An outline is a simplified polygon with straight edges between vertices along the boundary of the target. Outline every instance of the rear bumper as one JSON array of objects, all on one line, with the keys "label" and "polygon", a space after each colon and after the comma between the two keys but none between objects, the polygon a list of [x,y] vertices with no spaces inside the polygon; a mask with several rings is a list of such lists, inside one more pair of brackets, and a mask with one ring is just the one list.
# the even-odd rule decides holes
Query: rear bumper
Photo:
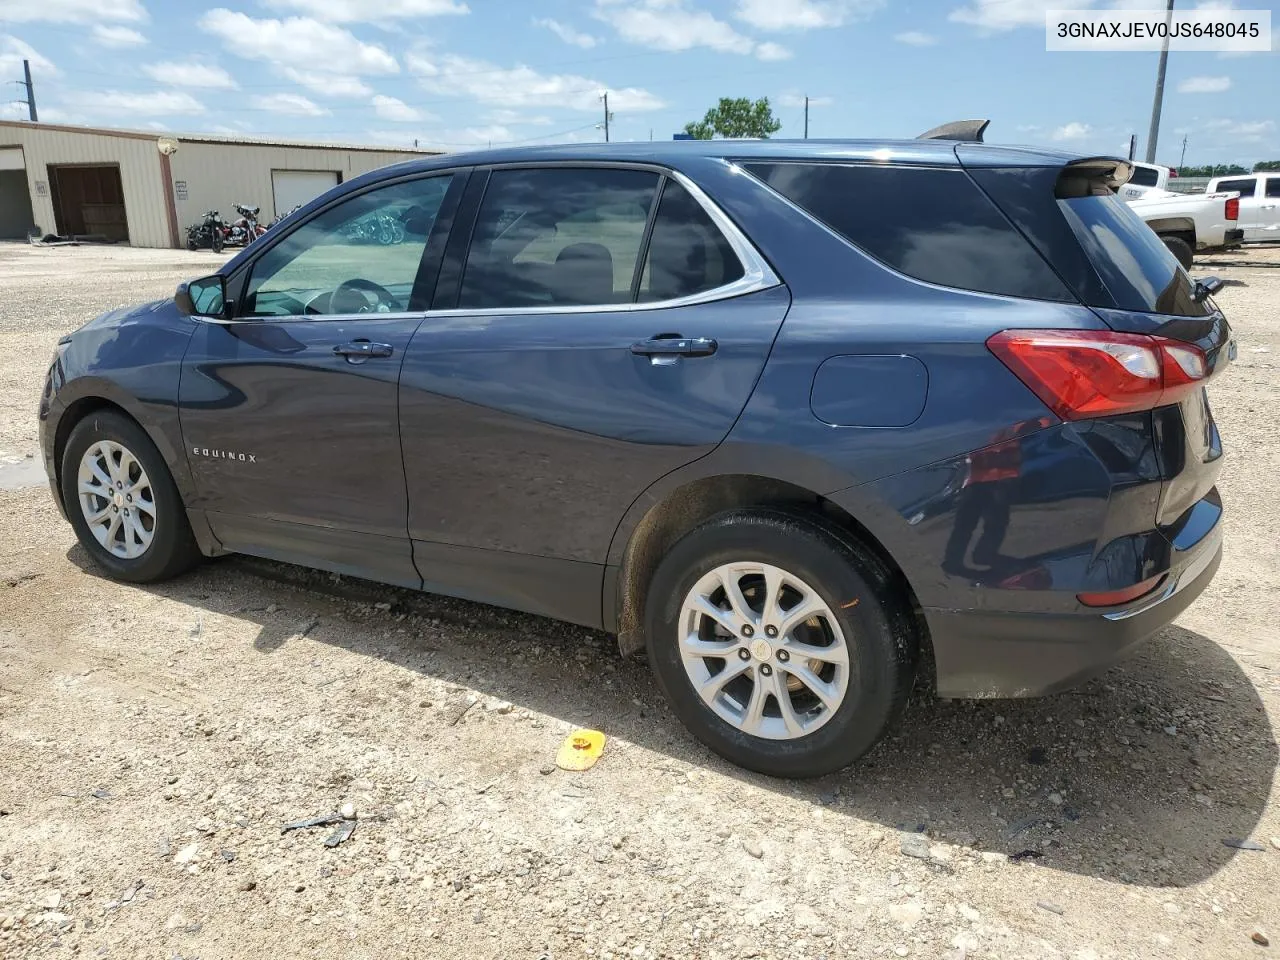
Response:
[{"label": "rear bumper", "polygon": [[1030,697],[1054,693],[1074,686],[1102,672],[1177,617],[1204,591],[1219,567],[1222,551],[1221,525],[1171,563],[1169,577],[1158,592],[1121,609],[1104,613],[1082,608],[1080,613],[1044,615],[925,609],[933,643],[938,696],[953,698],[999,698]]},{"label": "rear bumper", "polygon": [[1224,240],[1224,247],[1228,248],[1240,245],[1244,239],[1244,233],[1243,229],[1230,229],[1225,231]]}]

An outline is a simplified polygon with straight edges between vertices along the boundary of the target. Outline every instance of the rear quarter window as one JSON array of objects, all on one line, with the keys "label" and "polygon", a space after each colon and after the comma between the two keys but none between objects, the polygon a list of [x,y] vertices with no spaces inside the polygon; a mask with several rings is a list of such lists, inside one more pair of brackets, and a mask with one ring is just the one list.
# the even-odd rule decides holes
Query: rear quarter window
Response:
[{"label": "rear quarter window", "polygon": [[1153,187],[1157,185],[1159,179],[1159,175],[1158,171],[1152,168],[1135,165],[1133,172],[1128,182],[1130,185],[1146,187]]},{"label": "rear quarter window", "polygon": [[913,278],[943,286],[1030,299],[1072,302],[1076,300],[1037,252],[962,170],[892,166],[864,166],[847,164],[778,162],[742,164],[746,170],[872,257]]},{"label": "rear quarter window", "polygon": [[1247,197],[1254,197],[1256,188],[1256,178],[1249,178],[1245,179],[1220,181],[1216,187],[1216,191],[1225,192],[1238,192],[1242,198]]}]

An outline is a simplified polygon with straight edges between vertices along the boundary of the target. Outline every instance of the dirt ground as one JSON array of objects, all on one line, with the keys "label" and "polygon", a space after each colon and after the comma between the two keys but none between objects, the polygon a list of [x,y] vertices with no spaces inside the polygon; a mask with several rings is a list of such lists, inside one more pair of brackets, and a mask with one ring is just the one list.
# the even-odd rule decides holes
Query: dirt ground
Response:
[{"label": "dirt ground", "polygon": [[[240,958],[806,958],[882,957],[1097,960],[1266,957],[1280,954],[1280,821],[1275,724],[1280,717],[1280,376],[1280,247],[1206,258],[1201,267],[1232,282],[1218,297],[1239,335],[1239,360],[1209,391],[1229,457],[1220,484],[1228,510],[1226,558],[1209,592],[1132,659],[1074,693],[1036,701],[914,702],[898,730],[857,767],[813,783],[779,782],[733,769],[691,740],[664,705],[643,663],[620,661],[609,637],[531,617],[242,559],[219,560],[161,587],[125,587],[95,574],[32,468],[40,381],[57,337],[107,308],[164,294],[218,261],[206,254],[0,246],[0,725],[0,957]],[[597,727],[610,737],[600,763],[581,775],[554,769],[555,750],[573,727]],[[284,823],[336,811],[348,801],[358,810],[354,836],[334,849],[324,846],[333,826],[281,834]]]}]

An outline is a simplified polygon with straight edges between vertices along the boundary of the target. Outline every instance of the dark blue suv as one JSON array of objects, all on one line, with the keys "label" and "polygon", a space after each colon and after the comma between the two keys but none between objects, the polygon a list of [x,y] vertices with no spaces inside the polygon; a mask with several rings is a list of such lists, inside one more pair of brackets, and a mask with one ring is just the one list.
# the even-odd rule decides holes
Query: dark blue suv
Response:
[{"label": "dark blue suv", "polygon": [[[584,145],[463,153],[389,167],[343,184],[296,212],[210,277],[182,285],[174,298],[103,315],[59,343],[41,406],[42,447],[54,493],[87,552],[115,577],[142,583],[176,575],[201,558],[236,551],[528,611],[616,633],[623,655],[645,651],[676,713],[707,746],[742,766],[785,777],[823,774],[852,762],[876,743],[918,679],[944,697],[1017,697],[1051,693],[1088,678],[1174,618],[1205,588],[1221,559],[1220,442],[1203,387],[1234,351],[1230,328],[1210,296],[1114,194],[1130,173],[1126,162],[941,138],[899,142],[715,142]],[[397,224],[381,241],[359,226],[372,220]]]}]

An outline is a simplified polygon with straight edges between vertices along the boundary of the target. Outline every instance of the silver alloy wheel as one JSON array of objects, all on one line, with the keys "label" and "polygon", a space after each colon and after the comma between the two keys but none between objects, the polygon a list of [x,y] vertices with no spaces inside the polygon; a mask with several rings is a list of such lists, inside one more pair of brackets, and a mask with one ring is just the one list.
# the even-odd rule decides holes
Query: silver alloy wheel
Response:
[{"label": "silver alloy wheel", "polygon": [[850,672],[849,651],[834,613],[811,586],[784,569],[755,561],[721,565],[700,578],[685,598],[678,621],[680,653],[687,675],[702,700],[723,720],[747,734],[764,739],[789,740],[808,735],[828,722],[843,702],[848,690]]},{"label": "silver alloy wheel", "polygon": [[157,514],[151,482],[140,462],[127,448],[115,441],[103,440],[92,444],[82,456],[78,471],[77,486],[79,506],[88,527],[100,545],[114,556],[124,559],[136,559],[145,553],[153,542],[157,521]]}]

